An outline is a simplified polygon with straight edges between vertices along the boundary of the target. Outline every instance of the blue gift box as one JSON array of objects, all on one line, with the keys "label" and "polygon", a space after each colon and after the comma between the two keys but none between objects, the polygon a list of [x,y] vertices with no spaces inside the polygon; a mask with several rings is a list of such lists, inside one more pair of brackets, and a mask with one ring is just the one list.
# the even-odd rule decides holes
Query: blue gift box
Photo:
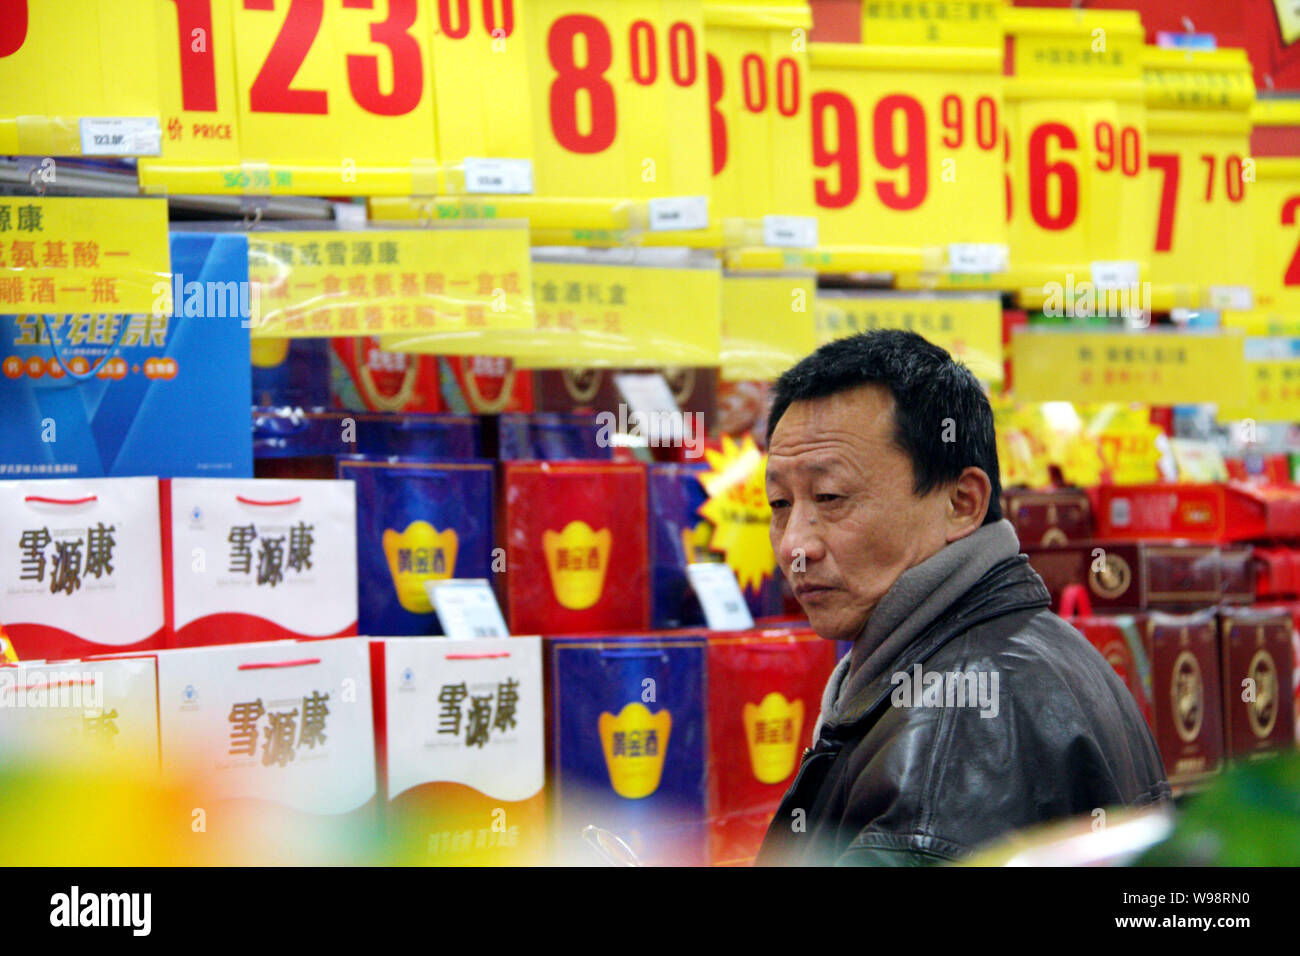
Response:
[{"label": "blue gift box", "polygon": [[485,462],[440,462],[388,460],[353,456],[338,460],[338,477],[356,482],[359,633],[372,636],[415,636],[443,633],[424,586],[426,581],[452,577],[493,579],[494,520],[493,515],[493,464]]},{"label": "blue gift box", "polygon": [[598,440],[600,427],[594,414],[542,413],[513,413],[500,415],[498,426],[498,457],[503,460],[613,460],[613,449],[611,445],[602,446]]},{"label": "blue gift box", "polygon": [[[170,235],[171,279],[154,287],[161,303],[172,294],[172,315],[0,316],[0,340],[26,370],[16,377],[0,376],[0,476],[158,477],[251,477],[252,445],[247,419],[251,386],[247,239],[239,234],[177,233]],[[39,362],[48,370],[57,353],[59,374],[33,377],[25,368]],[[120,375],[99,377],[115,366]]]},{"label": "blue gift box", "polygon": [[556,850],[561,859],[585,859],[582,832],[588,824],[609,830],[628,844],[644,863],[702,865],[708,862],[707,813],[707,649],[701,633],[678,635],[635,635],[593,638],[546,638],[549,695],[548,738],[552,756],[552,816]]}]

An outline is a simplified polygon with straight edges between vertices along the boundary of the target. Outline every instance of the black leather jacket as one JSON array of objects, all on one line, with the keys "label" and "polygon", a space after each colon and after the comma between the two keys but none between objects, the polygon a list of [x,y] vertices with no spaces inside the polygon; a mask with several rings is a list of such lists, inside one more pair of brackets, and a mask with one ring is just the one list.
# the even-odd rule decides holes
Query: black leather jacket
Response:
[{"label": "black leather jacket", "polygon": [[[1050,594],[1022,554],[996,565],[919,636],[857,698],[845,704],[809,750],[767,833],[757,864],[915,865],[963,858],[980,845],[1021,827],[1119,805],[1144,806],[1169,799],[1170,790],[1154,739],[1131,694],[1102,656],[1075,630],[1049,610]],[[961,705],[955,693],[940,706],[906,695],[899,674],[916,675],[918,662],[925,674],[984,674],[988,688],[997,672],[997,709]]]}]

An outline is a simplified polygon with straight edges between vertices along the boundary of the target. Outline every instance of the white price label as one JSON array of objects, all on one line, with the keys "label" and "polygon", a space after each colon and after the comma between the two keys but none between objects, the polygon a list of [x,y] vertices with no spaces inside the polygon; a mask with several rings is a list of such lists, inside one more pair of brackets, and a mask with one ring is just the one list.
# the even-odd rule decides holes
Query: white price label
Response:
[{"label": "white price label", "polygon": [[768,215],[763,217],[763,243],[767,246],[794,248],[813,248],[817,246],[819,237],[818,221],[815,217]]},{"label": "white price label", "polygon": [[475,638],[508,637],[509,633],[490,585],[486,579],[447,579],[426,582],[425,586],[446,636],[453,638]]},{"label": "white price label", "polygon": [[669,197],[649,200],[649,227],[651,231],[664,231],[704,229],[708,227],[708,198],[703,196]]},{"label": "white price label", "polygon": [[81,152],[87,156],[157,156],[161,154],[161,127],[158,117],[87,117],[80,120]]},{"label": "white price label", "polygon": [[1139,264],[1135,261],[1093,261],[1091,265],[1091,280],[1096,289],[1129,289],[1138,287],[1140,273]]},{"label": "white price label", "polygon": [[1008,248],[1005,244],[989,243],[951,243],[948,247],[948,272],[952,274],[977,275],[1006,272],[1008,264]]},{"label": "white price label", "polygon": [[1208,291],[1210,308],[1217,310],[1247,311],[1253,309],[1253,291],[1250,287],[1242,286],[1210,286]]},{"label": "white price label", "polygon": [[510,194],[533,194],[533,162],[527,159],[465,158],[465,188],[468,193]]},{"label": "white price label", "polygon": [[719,562],[689,563],[687,567],[688,576],[702,607],[709,629],[721,631],[752,629],[754,622],[738,584],[734,571],[729,565]]}]

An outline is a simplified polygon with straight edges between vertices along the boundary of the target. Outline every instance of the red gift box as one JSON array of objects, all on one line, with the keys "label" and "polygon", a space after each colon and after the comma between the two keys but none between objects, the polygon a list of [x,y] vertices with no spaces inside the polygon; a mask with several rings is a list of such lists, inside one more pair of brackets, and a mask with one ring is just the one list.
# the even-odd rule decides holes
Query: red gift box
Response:
[{"label": "red gift box", "polygon": [[331,341],[331,392],[334,405],[339,408],[388,412],[441,412],[443,408],[440,392],[437,357],[384,351],[377,336],[337,338]]},{"label": "red gift box", "polygon": [[475,414],[527,413],[534,411],[533,372],[514,368],[511,358],[496,356],[444,356],[439,359],[443,375],[444,398],[448,406]]},{"label": "red gift box", "polygon": [[1300,537],[1300,488],[1255,486],[1229,482],[1216,484],[1157,484],[1126,486],[1104,485],[1096,489],[1098,504],[1096,517],[1098,538],[1174,540],[1185,539],[1204,542],[1237,541],[1261,538],[1290,539]]},{"label": "red gift box", "polygon": [[1003,515],[1011,521],[1021,542],[1026,545],[1051,546],[1093,537],[1093,521],[1089,497],[1085,491],[1074,489],[1063,489],[1055,491],[1009,491],[1004,496]]},{"label": "red gift box", "polygon": [[1215,612],[1208,610],[1186,615],[1173,615],[1156,612],[1149,615],[1147,629],[1147,650],[1152,663],[1155,733],[1167,775],[1173,784],[1194,783],[1218,771],[1223,763],[1224,743],[1219,651]]},{"label": "red gift box", "polygon": [[1068,617],[1069,621],[1107,661],[1129,690],[1148,724],[1154,730],[1151,669],[1142,635],[1145,625],[1145,615],[1116,615]]},{"label": "red gift box", "polygon": [[645,469],[640,463],[572,462],[512,462],[503,464],[503,513],[500,525],[505,535],[507,618],[512,634],[557,634],[585,632],[643,630],[649,626],[650,610],[647,531],[648,525]]},{"label": "red gift box", "polygon": [[709,642],[709,712],[711,772],[709,776],[710,860],[714,865],[747,864],[756,856],[766,829],[796,771],[802,751],[809,746],[824,687],[835,663],[834,644],[806,630],[765,630],[710,635]]},{"label": "red gift box", "polygon": [[1229,759],[1239,760],[1294,746],[1294,711],[1292,705],[1293,661],[1291,617],[1285,608],[1266,609],[1224,609],[1220,616],[1221,633],[1225,737]]}]

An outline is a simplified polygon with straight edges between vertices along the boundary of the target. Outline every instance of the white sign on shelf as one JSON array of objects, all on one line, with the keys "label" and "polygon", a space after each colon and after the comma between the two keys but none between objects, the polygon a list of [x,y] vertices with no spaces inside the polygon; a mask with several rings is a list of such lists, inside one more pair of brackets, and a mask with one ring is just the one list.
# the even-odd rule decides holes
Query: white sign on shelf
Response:
[{"label": "white sign on shelf", "polygon": [[81,153],[86,156],[157,156],[161,154],[161,127],[158,117],[86,117],[80,119]]},{"label": "white sign on shelf", "polygon": [[654,198],[649,200],[649,227],[651,231],[667,231],[704,229],[708,227],[708,199],[702,196]]},{"label": "white sign on shelf", "polygon": [[485,638],[508,637],[509,633],[490,585],[486,579],[446,579],[424,583],[446,636],[453,638]]},{"label": "white sign on shelf", "polygon": [[464,162],[466,193],[509,194],[533,194],[533,162],[528,159],[478,158],[467,157]]},{"label": "white sign on shelf", "polygon": [[688,576],[703,609],[707,624],[710,630],[726,631],[752,628],[754,624],[751,614],[739,587],[734,571],[728,564],[720,562],[689,563],[687,567]]},{"label": "white sign on shelf", "polygon": [[817,246],[819,237],[817,217],[774,215],[764,215],[763,220],[763,241],[766,246],[793,248],[813,248]]}]

